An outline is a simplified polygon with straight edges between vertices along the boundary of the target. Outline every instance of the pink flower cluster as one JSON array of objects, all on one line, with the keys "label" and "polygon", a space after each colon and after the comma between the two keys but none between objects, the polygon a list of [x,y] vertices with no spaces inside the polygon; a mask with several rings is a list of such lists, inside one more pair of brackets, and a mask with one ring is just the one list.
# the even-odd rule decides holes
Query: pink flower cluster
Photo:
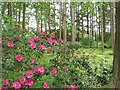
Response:
[{"label": "pink flower cluster", "polygon": [[2,38],[0,38],[0,44],[2,44]]},{"label": "pink flower cluster", "polygon": [[50,45],[54,44],[55,46],[57,44],[57,40],[53,40],[49,39],[47,40]]},{"label": "pink flower cluster", "polygon": [[40,74],[44,74],[44,67],[42,67],[36,66],[32,68],[33,72],[36,73],[36,72]]},{"label": "pink flower cluster", "polygon": [[42,32],[41,31],[40,36],[46,36],[46,32]]},{"label": "pink flower cluster", "polygon": [[16,54],[16,59],[19,63],[22,59],[22,56],[19,54],[17,56]]},{"label": "pink flower cluster", "polygon": [[69,90],[78,90],[78,87],[76,85],[72,84],[71,86],[70,84]]},{"label": "pink flower cluster", "polygon": [[33,86],[34,83],[33,80],[29,80],[31,79],[27,80],[25,76],[20,77],[22,78],[18,78],[18,81],[15,81],[10,87],[10,88],[19,89],[23,86]]},{"label": "pink flower cluster", "polygon": [[57,73],[57,69],[55,68],[53,68],[51,72],[52,75],[55,75]]},{"label": "pink flower cluster", "polygon": [[14,43],[12,42],[8,42],[8,47],[14,47]]},{"label": "pink flower cluster", "polygon": [[45,47],[42,43],[39,47],[39,51],[40,49],[41,51],[45,49]]}]

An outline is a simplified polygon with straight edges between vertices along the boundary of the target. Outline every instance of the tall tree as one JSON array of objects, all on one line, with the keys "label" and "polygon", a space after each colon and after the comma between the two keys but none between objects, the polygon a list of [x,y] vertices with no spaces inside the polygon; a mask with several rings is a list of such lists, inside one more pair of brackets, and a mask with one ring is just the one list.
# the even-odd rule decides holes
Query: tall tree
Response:
[{"label": "tall tree", "polygon": [[114,66],[113,73],[113,78],[114,76],[113,81],[114,87],[118,89],[115,90],[119,90],[120,88],[120,1],[118,2],[116,2],[116,19],[115,24],[116,22],[116,28],[115,41],[115,46],[114,57],[113,68]]},{"label": "tall tree", "polygon": [[23,19],[22,24],[22,28],[25,28],[25,15],[26,7],[26,3],[24,1],[23,6]]},{"label": "tall tree", "polygon": [[104,49],[105,37],[105,32],[106,34],[105,29],[106,29],[105,24],[105,2],[104,5],[102,7],[102,24],[101,22],[102,26],[102,50],[104,53]]},{"label": "tall tree", "polygon": [[18,23],[20,24],[21,12],[21,2],[19,2],[19,19]]},{"label": "tall tree", "polygon": [[67,10],[66,6],[66,2],[65,1],[67,0],[64,0],[63,5],[64,16],[63,25],[64,23],[63,34],[63,39],[66,43],[67,39],[67,35],[66,24],[66,10]]},{"label": "tall tree", "polygon": [[[71,9],[72,11],[71,12],[72,12],[72,16],[71,19],[72,19],[72,40],[71,40],[73,45],[75,43],[75,12],[74,12],[74,7],[71,5]],[[72,4],[72,3],[71,3]]]},{"label": "tall tree", "polygon": [[4,2],[2,6],[2,16],[4,16],[6,4],[6,2]]},{"label": "tall tree", "polygon": [[111,37],[112,49],[114,49],[114,40],[115,42],[114,38],[115,40],[114,28],[115,28],[114,25],[115,27],[114,21],[115,23],[114,12],[114,2],[110,2],[110,23],[111,29],[110,27]]},{"label": "tall tree", "polygon": [[61,36],[62,32],[62,2],[60,0],[60,13],[59,11],[60,14],[59,19],[60,17],[59,22],[59,29],[60,27],[59,34],[59,38],[61,38],[62,34]]}]

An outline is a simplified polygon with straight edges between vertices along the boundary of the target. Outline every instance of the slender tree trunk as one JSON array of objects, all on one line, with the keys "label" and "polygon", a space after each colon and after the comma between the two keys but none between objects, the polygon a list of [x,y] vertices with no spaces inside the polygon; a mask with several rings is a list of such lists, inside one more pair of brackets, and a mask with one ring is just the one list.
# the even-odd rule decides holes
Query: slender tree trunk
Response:
[{"label": "slender tree trunk", "polygon": [[82,15],[82,47],[84,47],[84,24],[83,21],[84,23],[83,17],[83,13]]},{"label": "slender tree trunk", "polygon": [[88,6],[87,8],[87,16],[86,14],[87,18],[86,16],[87,20],[87,34],[89,34],[89,15]]},{"label": "slender tree trunk", "polygon": [[[66,16],[64,16],[64,21],[63,22],[64,26],[63,31],[63,39],[65,43],[67,41],[67,37],[66,24]],[[66,6],[66,2],[65,1],[67,0],[64,0],[63,4],[64,6],[63,5],[64,14],[66,14],[66,10],[67,10]]]},{"label": "slender tree trunk", "polygon": [[18,20],[17,11],[17,7],[16,10],[16,23]]},{"label": "slender tree trunk", "polygon": [[98,31],[99,33],[98,26],[98,19],[97,21],[98,11],[97,13],[98,9],[96,6],[96,27],[97,29],[95,35],[96,33],[95,39],[96,37],[96,46],[98,49]]},{"label": "slender tree trunk", "polygon": [[72,41],[71,39],[73,45],[75,42],[75,16],[74,9],[71,5],[72,14],[72,18],[71,16],[72,20],[72,25],[73,23],[72,28]]},{"label": "slender tree trunk", "polygon": [[115,52],[114,56],[114,60],[113,65],[114,66],[113,73],[113,83],[114,85],[113,86],[118,89],[114,89],[116,90],[120,90],[120,1],[118,2],[116,2],[116,28],[115,41],[115,48],[114,46],[115,49],[114,54]]},{"label": "slender tree trunk", "polygon": [[49,34],[51,34],[51,30],[50,21],[50,2],[48,2],[48,24],[49,30]]},{"label": "slender tree trunk", "polygon": [[24,1],[23,6],[23,19],[22,24],[22,28],[25,28],[25,15],[26,7],[26,3]]},{"label": "slender tree trunk", "polygon": [[103,18],[102,16],[103,22],[102,21],[103,24],[103,32],[104,42],[106,42],[106,33],[105,29],[106,31],[105,22],[105,6],[102,6],[102,12],[103,10],[102,14],[103,12]]},{"label": "slender tree trunk", "polygon": [[61,37],[62,35],[61,36],[62,33],[62,2],[60,0],[60,27],[59,25],[60,29],[59,34],[59,38],[63,38]]},{"label": "slender tree trunk", "polygon": [[114,3],[112,2],[110,2],[110,10],[111,8],[110,12],[111,14],[110,13],[111,17],[110,22],[111,29],[110,27],[111,37],[112,48],[114,51],[114,43],[115,39],[114,41],[115,36],[114,31],[114,22],[115,22],[114,18],[115,20],[114,15]]},{"label": "slender tree trunk", "polygon": [[6,3],[5,1],[2,7],[2,16],[4,16],[6,4]]},{"label": "slender tree trunk", "polygon": [[12,2],[8,2],[8,16],[12,17]]},{"label": "slender tree trunk", "polygon": [[36,31],[39,32],[40,32],[39,22],[38,17],[38,6],[36,9],[36,17],[35,15],[37,24]]},{"label": "slender tree trunk", "polygon": [[56,19],[55,15],[56,17],[55,12],[56,10],[55,3],[54,1],[54,11],[53,9],[54,17],[54,30],[56,30],[56,22],[55,17]]},{"label": "slender tree trunk", "polygon": [[101,22],[102,34],[102,52],[104,52],[104,37],[105,33],[104,26],[104,13],[102,13],[102,20],[101,18],[102,22],[101,20],[102,24]]},{"label": "slender tree trunk", "polygon": [[19,11],[19,19],[18,23],[20,24],[21,12],[21,2],[19,2],[20,6]]}]

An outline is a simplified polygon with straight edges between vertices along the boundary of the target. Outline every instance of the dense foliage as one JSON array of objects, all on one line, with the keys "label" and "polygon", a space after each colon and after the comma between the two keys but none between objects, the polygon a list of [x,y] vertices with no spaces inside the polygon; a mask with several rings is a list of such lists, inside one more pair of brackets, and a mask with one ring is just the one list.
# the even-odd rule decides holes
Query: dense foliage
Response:
[{"label": "dense foliage", "polygon": [[[66,45],[63,40],[60,38],[57,39],[55,34],[54,33],[49,35],[45,32],[40,32],[42,33],[36,32],[30,32],[16,28],[9,30],[4,30],[3,33],[2,41],[3,53],[2,65],[3,69],[2,71],[3,75],[3,79],[2,84],[3,84],[3,88],[8,88],[8,87],[17,89],[22,88],[60,88],[58,87],[65,88],[75,88],[88,87],[92,86],[97,87],[107,84],[110,80],[112,71],[112,66],[107,63],[106,64],[104,60],[99,61],[100,65],[96,66],[94,62],[91,62],[90,57],[90,56],[84,54],[78,57],[78,56],[73,52],[79,48],[76,48],[72,49],[70,45],[69,47],[67,43]],[[91,58],[94,59],[94,57]]]}]

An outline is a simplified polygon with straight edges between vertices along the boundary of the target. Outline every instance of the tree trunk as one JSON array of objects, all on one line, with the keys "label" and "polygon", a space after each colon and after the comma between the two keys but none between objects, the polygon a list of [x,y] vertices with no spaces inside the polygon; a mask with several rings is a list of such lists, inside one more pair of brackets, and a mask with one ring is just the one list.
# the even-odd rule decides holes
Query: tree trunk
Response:
[{"label": "tree trunk", "polygon": [[111,8],[110,12],[110,16],[111,20],[110,18],[110,23],[111,29],[110,27],[111,37],[112,48],[114,51],[114,40],[115,42],[114,37],[115,39],[114,30],[114,25],[115,27],[114,22],[115,22],[114,18],[115,20],[114,15],[114,3],[112,2],[110,2],[110,10]]},{"label": "tree trunk", "polygon": [[72,22],[72,41],[71,39],[73,45],[75,42],[75,16],[74,9],[71,5],[72,14],[72,18],[71,16]]},{"label": "tree trunk", "polygon": [[114,65],[113,74],[113,83],[115,88],[118,88],[115,90],[120,90],[120,1],[118,2],[116,2],[116,28],[115,41],[115,45],[114,49],[115,48],[114,54],[114,58],[113,67]]},{"label": "tree trunk", "polygon": [[104,19],[103,21],[104,17],[104,13],[102,13],[102,19],[101,20],[102,24],[101,22],[102,34],[102,52],[104,52],[104,36],[105,32],[104,27]]},{"label": "tree trunk", "polygon": [[38,15],[38,6],[36,9],[36,14],[35,18],[36,16],[36,21],[37,25],[36,30],[38,32],[40,32],[39,24]]},{"label": "tree trunk", "polygon": [[86,16],[87,20],[87,34],[89,34],[89,15],[88,6],[87,8],[87,16],[86,14],[87,18]]},{"label": "tree trunk", "polygon": [[54,4],[54,11],[53,9],[54,17],[54,30],[56,30],[56,26],[55,15],[56,8],[55,5],[55,1]]},{"label": "tree trunk", "polygon": [[[63,32],[63,39],[65,43],[67,41],[67,37],[66,24],[66,16],[64,16],[63,25],[64,25]],[[63,4],[64,6],[63,5],[64,14],[66,14],[66,10],[67,10],[66,6],[66,2],[65,1],[67,0],[64,0]]]},{"label": "tree trunk", "polygon": [[12,2],[8,2],[8,16],[12,17]]},{"label": "tree trunk", "polygon": [[102,24],[103,22],[103,32],[104,42],[106,42],[106,33],[105,29],[106,31],[105,22],[105,6],[102,6],[102,9],[103,13],[102,11],[103,17],[102,18],[103,20]]},{"label": "tree trunk", "polygon": [[26,7],[26,3],[24,1],[23,6],[23,19],[22,24],[22,28],[25,28],[25,15]]},{"label": "tree trunk", "polygon": [[20,24],[21,12],[21,2],[18,3],[20,3],[19,14],[19,19],[18,23]]},{"label": "tree trunk", "polygon": [[59,34],[59,38],[63,38],[61,37],[62,35],[61,36],[62,30],[62,2],[60,0],[60,22],[59,20],[60,24],[59,28],[60,28]]},{"label": "tree trunk", "polygon": [[5,1],[2,7],[2,16],[4,16],[6,4],[6,3]]},{"label": "tree trunk", "polygon": [[50,21],[50,2],[48,2],[48,24],[49,30],[49,34],[51,34],[51,30]]}]

